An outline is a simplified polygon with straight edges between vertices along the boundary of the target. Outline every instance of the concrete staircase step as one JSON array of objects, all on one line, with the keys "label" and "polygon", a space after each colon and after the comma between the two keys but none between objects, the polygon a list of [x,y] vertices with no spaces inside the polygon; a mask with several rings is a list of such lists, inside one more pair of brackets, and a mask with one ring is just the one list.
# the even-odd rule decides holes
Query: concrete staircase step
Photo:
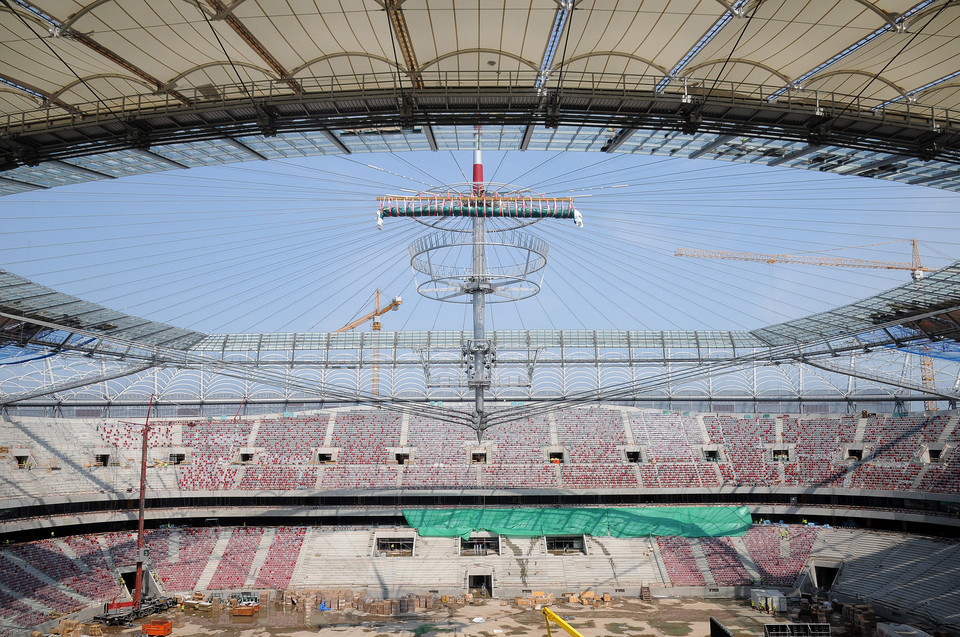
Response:
[{"label": "concrete staircase step", "polygon": [[253,588],[255,584],[257,577],[266,560],[269,549],[276,535],[276,527],[268,527],[261,537],[254,559],[250,566],[250,570],[244,584],[244,588]]},{"label": "concrete staircase step", "polygon": [[707,584],[715,586],[716,582],[715,578],[710,569],[703,547],[697,538],[690,538],[689,543],[698,567],[703,574]]},{"label": "concrete staircase step", "polygon": [[199,578],[195,587],[198,590],[206,590],[211,580],[215,574],[218,566],[224,554],[232,536],[232,529],[224,529],[221,533],[219,538],[206,565]]}]

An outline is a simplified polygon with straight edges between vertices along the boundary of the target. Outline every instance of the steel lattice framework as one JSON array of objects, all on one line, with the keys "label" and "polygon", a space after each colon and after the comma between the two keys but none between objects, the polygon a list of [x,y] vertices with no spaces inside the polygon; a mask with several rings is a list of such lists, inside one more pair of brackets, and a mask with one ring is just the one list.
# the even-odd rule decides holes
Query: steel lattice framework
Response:
[{"label": "steel lattice framework", "polygon": [[[960,190],[960,3],[949,0],[854,0],[798,6],[786,0],[748,0],[627,5],[599,0],[508,0],[495,6],[431,0],[362,0],[347,4],[324,0],[283,12],[260,0],[157,0],[1,0],[0,16],[0,195],[173,169],[309,155],[469,149],[474,125],[486,126],[485,148],[636,153],[791,167]],[[832,311],[751,332],[523,332],[494,334],[500,356],[497,400],[509,402],[611,400],[677,401],[858,400],[864,395],[887,400],[954,399],[958,387],[951,346],[960,330],[957,264],[921,281]],[[218,404],[292,404],[311,401],[377,402],[365,393],[374,356],[384,375],[385,401],[455,401],[461,398],[460,333],[385,333],[374,335],[279,334],[211,336],[118,313],[2,273],[0,277],[0,404],[80,410],[143,403],[150,394],[188,411]],[[937,356],[936,388],[912,378],[917,347],[944,348]]]},{"label": "steel lattice framework", "polygon": [[[749,332],[559,331],[554,330],[493,332],[491,339],[499,353],[491,399],[503,403],[567,404],[602,400],[665,404],[760,403],[956,401],[960,387],[955,352],[960,326],[960,261],[925,278],[834,310]],[[465,364],[461,354],[471,335],[465,332],[402,332],[204,335],[177,332],[166,326],[114,313],[11,275],[1,292],[8,300],[0,306],[5,362],[0,368],[4,405],[100,413],[107,408],[140,407],[150,395],[186,413],[242,404],[281,406],[326,403],[368,403],[403,409],[404,403],[459,402],[466,398]],[[923,383],[915,359],[921,346],[937,356],[935,384]],[[374,364],[381,375],[379,396],[372,396],[368,388]],[[71,325],[57,324],[58,317],[69,317]],[[84,311],[63,311],[80,303]]]}]

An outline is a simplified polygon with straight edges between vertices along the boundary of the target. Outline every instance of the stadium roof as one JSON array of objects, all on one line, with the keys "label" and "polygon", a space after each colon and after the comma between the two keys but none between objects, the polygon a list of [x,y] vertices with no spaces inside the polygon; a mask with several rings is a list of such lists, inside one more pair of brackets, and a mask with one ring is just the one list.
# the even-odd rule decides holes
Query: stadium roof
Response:
[{"label": "stadium roof", "polygon": [[67,329],[59,330],[65,342],[70,336],[69,330],[74,329],[78,332],[101,337],[133,342],[146,346],[155,346],[176,349],[187,349],[205,336],[197,332],[135,317],[61,293],[0,269],[0,346],[10,341],[25,344],[43,335],[47,336],[55,329],[46,326],[50,324]]},{"label": "stadium roof", "polygon": [[814,342],[820,340],[855,335],[864,335],[879,329],[902,328],[923,338],[940,337],[956,340],[960,332],[960,271],[960,262],[956,262],[926,278],[908,283],[865,299],[824,312],[764,328],[754,330],[750,333],[772,346]]},{"label": "stadium roof", "polygon": [[146,172],[256,159],[383,150],[456,149],[468,139],[464,125],[480,122],[500,129],[487,143],[502,149],[592,150],[713,158],[870,176],[960,190],[960,3],[943,0],[842,0],[835,2],[729,0],[623,3],[605,1],[505,0],[501,3],[424,0],[359,0],[355,2],[271,3],[260,0],[85,0],[1,0],[0,23],[0,194]]}]

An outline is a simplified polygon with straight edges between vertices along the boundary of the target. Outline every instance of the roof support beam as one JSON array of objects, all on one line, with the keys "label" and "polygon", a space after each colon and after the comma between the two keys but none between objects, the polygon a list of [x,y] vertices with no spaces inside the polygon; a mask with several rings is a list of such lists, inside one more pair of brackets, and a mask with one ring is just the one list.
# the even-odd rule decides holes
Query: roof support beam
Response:
[{"label": "roof support beam", "polygon": [[721,0],[720,3],[726,10],[700,40],[694,44],[678,62],[666,73],[664,78],[657,84],[656,91],[661,91],[672,79],[677,78],[690,62],[726,25],[732,19],[743,15],[743,10],[748,0],[736,0],[732,5]]},{"label": "roof support beam", "polygon": [[556,0],[557,8],[539,67],[539,72],[534,86],[539,89],[544,87],[553,69],[553,63],[562,35],[566,28],[570,15],[576,3]]},{"label": "roof support beam", "polygon": [[921,394],[926,394],[949,400],[960,400],[960,395],[949,392],[944,392],[932,387],[928,387],[899,378],[896,379],[836,365],[829,364],[822,360],[799,359],[798,361],[813,367],[827,371],[841,374],[909,390]]},{"label": "roof support beam", "polygon": [[15,79],[0,72],[0,81],[11,87],[33,96],[42,98],[49,104],[56,106],[76,115],[82,115],[82,111],[72,105],[62,101],[59,98],[29,84]]},{"label": "roof support beam", "polygon": [[[80,17],[108,0],[96,0],[68,18],[66,22],[62,22],[48,13],[35,7],[25,0],[18,0],[19,3],[35,14],[41,16],[43,21],[51,26],[50,32],[54,38],[67,37],[80,43],[154,87],[157,91],[166,93],[185,104],[191,103],[182,95],[174,91],[164,89],[161,81],[96,41],[86,34],[72,30],[71,25]],[[58,99],[50,99],[51,103],[81,115],[79,110],[62,102]],[[39,94],[45,94],[19,83],[19,85]]]},{"label": "roof support beam", "polygon": [[0,183],[5,183],[16,186],[30,188],[28,189],[40,190],[49,189],[49,186],[44,186],[16,179],[5,177],[0,176]]},{"label": "roof support beam", "polygon": [[432,151],[436,151],[439,149],[434,132],[431,125],[427,124],[422,126],[422,130],[427,140],[429,146]]},{"label": "roof support beam", "polygon": [[164,92],[184,104],[188,106],[191,102],[187,97],[175,90],[164,87],[164,83],[150,74],[94,40],[89,35],[73,31],[60,34],[83,44],[103,57],[152,85],[156,87],[156,90]]},{"label": "roof support beam", "polygon": [[860,166],[853,166],[848,169],[836,171],[839,174],[856,174],[872,170],[893,164],[910,158],[904,155],[891,155]]},{"label": "roof support beam", "polygon": [[243,143],[231,137],[224,137],[223,140],[230,145],[246,153],[259,160],[267,160],[267,157]]},{"label": "roof support beam", "polygon": [[383,4],[387,12],[394,37],[404,61],[408,75],[414,87],[420,89],[424,87],[419,65],[417,61],[413,45],[401,6],[404,0],[384,0]]},{"label": "roof support beam", "polygon": [[50,160],[49,164],[61,166],[86,175],[97,178],[110,179],[116,179],[116,176],[107,174],[62,160]]},{"label": "roof support beam", "polygon": [[530,123],[526,125],[521,141],[520,146],[520,150],[525,151],[528,149],[531,140],[535,129],[535,124]]},{"label": "roof support beam", "polygon": [[173,167],[184,169],[190,168],[188,166],[150,150],[141,148],[133,148],[134,151],[145,155],[149,157],[163,162]]},{"label": "roof support beam", "polygon": [[352,153],[352,152],[344,143],[338,136],[328,129],[322,129],[321,132],[323,135],[343,153],[348,155]]},{"label": "roof support beam", "polygon": [[712,142],[708,143],[700,149],[695,151],[688,156],[689,159],[696,159],[712,152],[734,138],[734,135],[722,135]]},{"label": "roof support beam", "polygon": [[52,386],[47,386],[36,390],[13,395],[5,399],[0,404],[4,406],[31,399],[73,389],[77,389],[97,383],[124,377],[139,373],[154,367],[153,363],[140,364],[124,368],[120,371],[94,375]]},{"label": "roof support beam", "polygon": [[600,149],[606,153],[611,153],[617,150],[621,145],[627,141],[639,130],[635,128],[622,128]]},{"label": "roof support beam", "polygon": [[777,166],[809,154],[818,150],[819,146],[809,145],[805,147],[788,153],[768,163],[767,166]]},{"label": "roof support beam", "polygon": [[267,49],[246,27],[240,19],[235,16],[221,0],[207,0],[208,4],[213,8],[217,16],[223,15],[223,19],[266,64],[297,94],[303,94],[303,89],[299,82],[292,78],[289,73]]}]

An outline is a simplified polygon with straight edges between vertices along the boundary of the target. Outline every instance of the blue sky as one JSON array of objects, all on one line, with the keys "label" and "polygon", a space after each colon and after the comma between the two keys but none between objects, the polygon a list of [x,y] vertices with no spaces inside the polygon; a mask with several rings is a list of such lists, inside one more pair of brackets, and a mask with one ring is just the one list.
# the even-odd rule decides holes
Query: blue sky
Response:
[{"label": "blue sky", "polygon": [[[470,317],[465,307],[418,298],[406,246],[429,229],[410,220],[388,219],[382,232],[376,229],[377,195],[407,194],[465,180],[473,164],[471,151],[431,153],[373,154],[248,163],[96,182],[4,197],[0,267],[54,288],[132,314],[208,332],[332,331],[371,309],[376,287],[388,298],[401,294],[405,304],[384,318],[384,330],[470,329]],[[549,195],[574,196],[586,222],[581,230],[568,221],[543,221],[529,229],[551,245],[542,293],[531,300],[491,307],[488,323],[495,329],[749,329],[826,309],[908,281],[908,273],[690,259],[671,256],[680,247],[775,253],[819,253],[877,260],[909,261],[910,247],[903,239],[918,238],[925,266],[941,267],[960,257],[960,231],[955,219],[960,195],[935,189],[814,172],[711,161],[595,153],[485,152],[485,176],[489,181],[521,185]]]}]

